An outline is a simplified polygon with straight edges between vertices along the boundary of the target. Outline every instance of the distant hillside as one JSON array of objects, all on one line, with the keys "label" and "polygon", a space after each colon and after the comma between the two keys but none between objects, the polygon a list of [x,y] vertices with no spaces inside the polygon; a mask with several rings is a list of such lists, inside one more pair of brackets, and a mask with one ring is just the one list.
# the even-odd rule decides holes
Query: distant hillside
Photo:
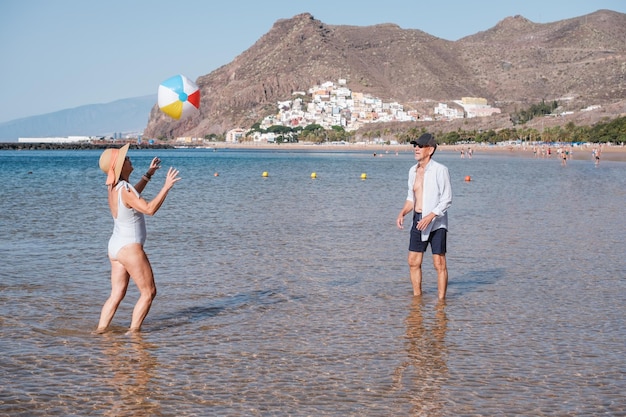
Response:
[{"label": "distant hillside", "polygon": [[6,122],[0,124],[0,142],[7,142],[16,141],[20,137],[86,136],[99,136],[110,135],[114,133],[133,132],[142,132],[148,122],[150,111],[157,99],[156,94],[142,97],[123,99],[104,104],[92,104],[41,115],[18,119]]},{"label": "distant hillside", "polygon": [[[418,30],[401,28],[393,24],[383,24],[367,27],[327,25],[307,13],[277,21],[267,34],[231,62],[196,80],[203,98],[199,115],[180,121],[173,121],[153,107],[144,137],[202,136],[213,133],[220,134],[234,127],[250,127],[265,116],[276,113],[276,102],[290,99],[294,91],[302,91],[326,81],[347,80],[347,87],[356,92],[369,93],[386,101],[397,101],[412,109],[422,110],[438,101],[447,102],[466,96],[486,98],[507,112],[546,100],[561,100],[572,109],[579,110],[590,105],[601,105],[606,108],[626,97],[626,15],[608,10],[601,10],[588,15],[551,23],[537,24],[519,16],[505,18],[491,29],[453,42],[438,38]],[[507,127],[507,117],[501,117],[499,127]]]}]

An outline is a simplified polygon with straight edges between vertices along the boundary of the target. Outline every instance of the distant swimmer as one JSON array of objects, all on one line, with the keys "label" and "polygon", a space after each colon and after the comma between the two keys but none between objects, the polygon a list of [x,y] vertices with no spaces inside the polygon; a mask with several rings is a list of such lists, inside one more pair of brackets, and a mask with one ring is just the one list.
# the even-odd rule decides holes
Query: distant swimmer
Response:
[{"label": "distant swimmer", "polygon": [[402,229],[405,215],[413,211],[413,220],[410,235],[408,262],[414,296],[421,295],[422,271],[421,267],[424,253],[430,243],[434,266],[437,272],[438,290],[438,299],[445,299],[447,289],[448,277],[446,258],[446,251],[448,220],[447,212],[452,203],[452,193],[449,172],[446,166],[431,159],[437,148],[437,144],[434,137],[430,133],[425,133],[416,140],[409,142],[415,147],[414,152],[417,163],[410,168],[408,178],[408,192],[404,205],[396,219],[397,227]]},{"label": "distant swimmer", "polygon": [[148,170],[134,186],[129,183],[129,177],[133,169],[130,158],[126,156],[129,146],[128,144],[119,149],[109,148],[102,152],[99,162],[100,167],[107,175],[106,181],[109,207],[114,220],[114,229],[108,245],[108,253],[111,265],[111,294],[103,306],[98,326],[96,332],[101,333],[108,328],[125,294],[131,277],[139,289],[140,296],[134,308],[129,332],[139,331],[156,295],[156,288],[152,268],[143,247],[146,237],[145,214],[152,216],[159,210],[171,188],[180,180],[177,169],[169,168],[162,188],[153,200],[149,202],[143,199],[140,194],[159,168],[161,162],[158,157],[153,158]]}]

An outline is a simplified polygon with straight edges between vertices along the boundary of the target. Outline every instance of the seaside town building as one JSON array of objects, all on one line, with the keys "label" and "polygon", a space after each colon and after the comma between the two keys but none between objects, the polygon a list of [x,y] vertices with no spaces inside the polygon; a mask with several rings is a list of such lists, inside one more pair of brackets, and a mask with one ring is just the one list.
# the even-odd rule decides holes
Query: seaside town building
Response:
[{"label": "seaside town building", "polygon": [[55,144],[64,143],[70,143],[91,142],[94,138],[87,136],[68,136],[66,137],[35,137],[29,138],[19,137],[18,140],[19,143],[57,143]]},{"label": "seaside town building", "polygon": [[438,117],[448,120],[465,118],[486,117],[501,113],[501,109],[489,106],[485,98],[467,97],[461,98],[463,99],[452,101],[462,109],[448,107],[448,105],[444,103],[440,103],[435,107],[434,112]]},{"label": "seaside town building", "polygon": [[464,109],[466,118],[485,117],[491,116],[494,114],[501,114],[501,109],[492,107],[487,104],[487,100],[484,98],[467,97],[463,97],[460,101],[453,101]]},{"label": "seaside town building", "polygon": [[75,135],[60,137],[18,137],[18,143],[28,143],[32,144],[34,143],[41,144],[39,143],[50,144],[68,144],[91,143],[97,141],[108,140],[106,141],[127,140],[137,140],[140,144],[143,136],[141,132],[135,132],[124,134],[117,132],[109,136],[81,136]]},{"label": "seaside town building", "polygon": [[464,117],[464,112],[458,109],[448,107],[446,103],[440,103],[434,108],[434,113],[444,119],[450,120],[455,119],[459,119]]}]

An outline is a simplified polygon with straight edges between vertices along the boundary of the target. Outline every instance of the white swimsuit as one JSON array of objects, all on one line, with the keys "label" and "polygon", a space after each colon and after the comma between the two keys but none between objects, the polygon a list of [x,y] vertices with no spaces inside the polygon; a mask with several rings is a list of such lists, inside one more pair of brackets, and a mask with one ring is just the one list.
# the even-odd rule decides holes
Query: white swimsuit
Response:
[{"label": "white swimsuit", "polygon": [[112,259],[116,259],[118,253],[121,248],[129,244],[136,243],[143,245],[146,239],[146,229],[144,215],[136,210],[129,208],[123,203],[122,196],[122,190],[132,190],[138,197],[139,194],[132,185],[125,181],[120,181],[115,188],[118,193],[118,214],[114,221],[114,229],[108,245],[108,251],[109,255]]}]

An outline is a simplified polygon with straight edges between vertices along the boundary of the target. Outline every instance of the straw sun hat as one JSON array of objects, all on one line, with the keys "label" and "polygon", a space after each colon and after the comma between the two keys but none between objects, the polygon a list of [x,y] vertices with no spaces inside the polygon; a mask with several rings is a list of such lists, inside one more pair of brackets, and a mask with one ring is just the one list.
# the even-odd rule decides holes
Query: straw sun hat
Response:
[{"label": "straw sun hat", "polygon": [[129,143],[119,148],[109,148],[103,151],[100,157],[99,162],[100,169],[107,175],[106,185],[114,185],[118,182],[124,162],[129,147]]}]

